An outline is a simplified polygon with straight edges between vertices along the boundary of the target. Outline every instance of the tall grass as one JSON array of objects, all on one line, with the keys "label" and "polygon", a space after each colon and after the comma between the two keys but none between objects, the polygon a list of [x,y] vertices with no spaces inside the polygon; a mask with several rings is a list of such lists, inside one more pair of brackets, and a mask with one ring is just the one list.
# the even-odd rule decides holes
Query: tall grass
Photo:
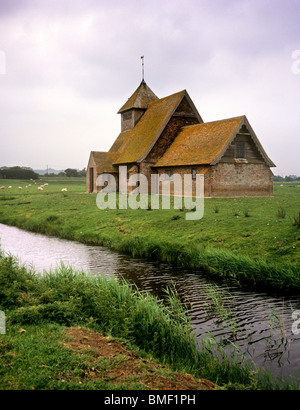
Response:
[{"label": "tall grass", "polygon": [[[180,243],[156,240],[144,240],[137,236],[126,237],[117,243],[110,242],[110,246],[119,251],[136,257],[143,258],[165,262],[181,267],[197,269],[201,269],[209,273],[210,275],[233,280],[240,284],[258,285],[262,288],[265,287],[269,289],[281,289],[285,291],[299,291],[300,287],[300,275],[299,264],[282,265],[278,263],[271,263],[267,262],[262,259],[256,260],[246,255],[238,255],[235,253],[227,250],[215,249],[196,244],[187,246]],[[107,245],[105,239],[102,244]]]},{"label": "tall grass", "polygon": [[[120,283],[113,277],[109,279],[101,276],[94,277],[81,272],[76,272],[70,267],[63,265],[53,271],[40,276],[20,266],[14,258],[10,256],[0,258],[0,309],[4,310],[10,323],[22,326],[55,323],[66,325],[83,325],[100,332],[124,339],[155,357],[163,363],[167,363],[175,369],[191,373],[197,377],[205,377],[223,387],[260,389],[266,386],[260,372],[256,372],[238,356],[226,353],[213,341],[201,341],[199,350],[187,312],[179,300],[175,290],[171,288],[166,290],[165,303],[146,292],[142,292],[124,280]],[[268,388],[274,388],[275,384],[268,382]]]}]

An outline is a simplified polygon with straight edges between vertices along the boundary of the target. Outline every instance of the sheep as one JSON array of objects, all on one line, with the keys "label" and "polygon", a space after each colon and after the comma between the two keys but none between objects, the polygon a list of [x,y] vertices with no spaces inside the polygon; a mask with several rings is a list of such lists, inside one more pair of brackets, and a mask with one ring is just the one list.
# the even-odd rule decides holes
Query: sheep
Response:
[{"label": "sheep", "polygon": [[19,186],[18,188],[21,189],[23,188]]},{"label": "sheep", "polygon": [[1,186],[0,188],[1,190],[6,188],[4,187],[6,186]]},{"label": "sheep", "polygon": [[38,187],[38,190],[43,191],[43,189],[40,185],[40,187]]},{"label": "sheep", "polygon": [[67,188],[64,188],[60,190],[63,192],[67,191]]},{"label": "sheep", "polygon": [[13,188],[11,187],[13,186],[8,186],[9,189]]}]

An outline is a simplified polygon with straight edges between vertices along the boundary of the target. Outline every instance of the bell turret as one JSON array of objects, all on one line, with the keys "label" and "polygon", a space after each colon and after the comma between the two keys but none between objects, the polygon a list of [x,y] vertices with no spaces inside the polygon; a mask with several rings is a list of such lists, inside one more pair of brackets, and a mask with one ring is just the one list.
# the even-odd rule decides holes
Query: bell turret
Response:
[{"label": "bell turret", "polygon": [[148,86],[143,79],[140,85],[118,112],[121,116],[121,132],[133,129],[144,113],[147,109],[150,103],[158,99],[158,98]]}]

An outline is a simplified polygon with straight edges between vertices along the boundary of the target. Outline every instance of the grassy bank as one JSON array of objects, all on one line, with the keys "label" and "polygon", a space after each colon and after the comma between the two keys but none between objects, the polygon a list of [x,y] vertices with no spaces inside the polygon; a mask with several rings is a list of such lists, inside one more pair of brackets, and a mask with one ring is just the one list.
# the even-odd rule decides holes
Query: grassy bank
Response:
[{"label": "grassy bank", "polygon": [[[199,389],[204,384],[197,379],[208,380],[212,388],[233,389],[292,389],[296,387],[286,382],[277,382],[264,372],[253,369],[239,357],[226,353],[211,341],[203,341],[201,347],[197,348],[195,338],[187,313],[172,289],[167,291],[164,303],[147,293],[142,293],[125,282],[119,283],[114,279],[87,276],[82,272],[74,272],[72,268],[63,266],[55,272],[39,275],[20,266],[13,257],[0,257],[0,309],[6,314],[6,334],[0,334],[0,389],[87,389],[148,389],[147,378],[154,370],[161,380],[182,380],[182,375],[188,373],[194,377],[189,385]],[[99,356],[90,346],[92,335],[96,336],[98,347],[101,334],[113,344],[114,339],[122,340],[124,346],[134,350],[136,358],[152,358],[132,374],[128,360],[132,357],[123,350],[112,356],[106,355]],[[74,325],[77,330],[79,325],[81,334],[80,347],[87,346],[79,353],[70,349],[70,343],[75,343]],[[120,377],[121,372],[114,373],[113,369],[120,368],[123,362],[123,370],[133,377]],[[89,342],[84,345],[85,338]]]},{"label": "grassy bank", "polygon": [[[300,291],[300,231],[298,218],[300,207],[300,185],[296,183],[275,184],[273,198],[235,198],[205,199],[204,219],[191,221],[185,219],[185,211],[172,209],[168,210],[131,210],[99,210],[96,205],[96,194],[85,194],[85,179],[71,178],[64,179],[48,178],[35,184],[22,181],[0,181],[6,188],[0,191],[0,222],[17,226],[32,231],[78,241],[89,244],[104,245],[133,256],[166,262],[181,266],[206,270],[209,274],[233,279],[242,284],[246,283],[262,288],[272,288],[291,291]],[[38,191],[38,186],[46,183],[42,191]]]}]

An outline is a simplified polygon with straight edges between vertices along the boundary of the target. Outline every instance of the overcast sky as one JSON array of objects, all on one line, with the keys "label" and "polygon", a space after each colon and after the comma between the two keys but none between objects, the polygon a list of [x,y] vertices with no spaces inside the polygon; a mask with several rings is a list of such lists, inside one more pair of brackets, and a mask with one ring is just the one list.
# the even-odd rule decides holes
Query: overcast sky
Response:
[{"label": "overcast sky", "polygon": [[58,169],[87,167],[90,150],[107,151],[120,132],[120,117],[117,112],[141,82],[141,56],[145,55],[145,80],[155,94],[162,98],[186,88],[204,121],[211,121],[245,114],[270,158],[278,166],[272,170],[277,175],[300,174],[300,50],[300,0],[59,0],[0,0],[0,166],[20,165],[43,169],[47,166]]}]

